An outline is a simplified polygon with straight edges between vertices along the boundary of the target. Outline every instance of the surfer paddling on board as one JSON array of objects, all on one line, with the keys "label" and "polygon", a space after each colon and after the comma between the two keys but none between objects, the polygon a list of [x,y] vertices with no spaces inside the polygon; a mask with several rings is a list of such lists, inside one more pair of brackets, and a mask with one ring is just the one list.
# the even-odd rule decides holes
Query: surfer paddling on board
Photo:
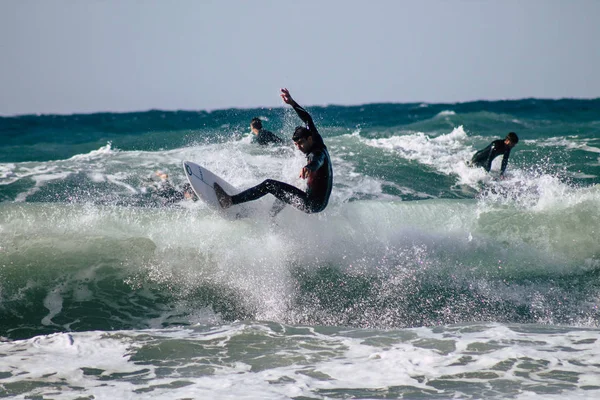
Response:
[{"label": "surfer paddling on board", "polygon": [[504,140],[500,139],[493,142],[485,148],[475,153],[472,158],[467,164],[470,166],[482,167],[489,173],[493,159],[503,154],[503,156],[500,175],[503,176],[507,166],[511,150],[519,141],[518,137],[515,132],[510,132],[505,138]]},{"label": "surfer paddling on board", "polygon": [[275,180],[269,179],[236,195],[230,196],[215,182],[214,188],[222,208],[255,200],[264,196],[269,193],[278,198],[271,211],[271,216],[275,215],[284,208],[285,204],[289,204],[306,213],[315,213],[323,211],[327,206],[332,189],[333,177],[332,165],[327,148],[315,126],[312,118],[309,113],[292,98],[288,90],[283,88],[280,94],[284,102],[292,107],[305,125],[296,127],[292,139],[299,150],[306,154],[307,164],[302,168],[299,177],[307,180],[307,188],[306,192],[289,184]]}]

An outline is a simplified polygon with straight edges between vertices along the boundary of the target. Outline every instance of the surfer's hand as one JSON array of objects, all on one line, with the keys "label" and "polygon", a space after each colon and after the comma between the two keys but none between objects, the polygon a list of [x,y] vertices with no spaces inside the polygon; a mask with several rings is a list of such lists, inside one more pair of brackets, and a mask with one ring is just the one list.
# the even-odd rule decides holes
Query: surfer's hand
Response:
[{"label": "surfer's hand", "polygon": [[291,96],[288,89],[286,88],[281,88],[280,91],[281,91],[280,95],[283,100],[286,104],[293,104],[294,101]]},{"label": "surfer's hand", "polygon": [[308,177],[309,173],[309,169],[307,167],[303,167],[300,173],[299,177],[303,179],[306,179]]}]

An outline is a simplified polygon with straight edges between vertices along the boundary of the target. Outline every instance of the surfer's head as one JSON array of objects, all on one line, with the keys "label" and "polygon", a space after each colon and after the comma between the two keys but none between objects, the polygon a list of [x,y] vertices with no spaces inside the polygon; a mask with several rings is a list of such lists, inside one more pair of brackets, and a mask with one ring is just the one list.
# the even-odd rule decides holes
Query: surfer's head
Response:
[{"label": "surfer's head", "polygon": [[251,120],[250,126],[253,133],[258,134],[258,133],[262,128],[262,122],[258,117],[257,119],[256,117]]},{"label": "surfer's head", "polygon": [[512,148],[513,147],[517,144],[519,140],[518,137],[515,132],[510,132],[506,137],[504,141],[504,142]]},{"label": "surfer's head", "polygon": [[312,148],[313,143],[313,139],[312,132],[307,128],[302,126],[298,126],[295,130],[292,139],[299,150],[306,154],[309,153]]}]

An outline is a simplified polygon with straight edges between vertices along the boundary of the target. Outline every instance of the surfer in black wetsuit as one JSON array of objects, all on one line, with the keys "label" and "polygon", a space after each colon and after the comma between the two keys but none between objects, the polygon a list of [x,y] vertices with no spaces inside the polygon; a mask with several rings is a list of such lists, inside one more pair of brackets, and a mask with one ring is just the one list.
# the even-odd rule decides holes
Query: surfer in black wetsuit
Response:
[{"label": "surfer in black wetsuit", "polygon": [[255,200],[269,193],[275,196],[278,200],[273,207],[271,215],[277,214],[287,203],[307,213],[315,213],[325,210],[332,190],[333,176],[331,161],[326,147],[321,136],[317,130],[310,114],[294,100],[287,89],[281,89],[281,96],[284,102],[292,106],[305,125],[296,127],[292,139],[299,150],[306,154],[307,163],[300,172],[300,177],[307,180],[307,191],[305,192],[298,188],[286,183],[270,179],[264,181],[258,185],[232,196],[228,195],[216,182],[214,187],[221,206],[227,208],[233,205]]},{"label": "surfer in black wetsuit", "polygon": [[483,167],[489,173],[493,159],[503,154],[503,156],[500,175],[503,175],[507,166],[511,150],[518,142],[518,137],[515,132],[510,132],[505,138],[504,140],[499,139],[494,141],[485,148],[475,153],[468,164],[471,166]]},{"label": "surfer in black wetsuit", "polygon": [[283,140],[271,132],[267,130],[263,129],[262,122],[259,118],[252,118],[250,126],[251,130],[254,135],[251,142],[261,145],[275,144],[279,144],[283,143]]},{"label": "surfer in black wetsuit", "polygon": [[184,184],[181,190],[179,190],[168,180],[168,174],[162,171],[156,171],[155,175],[160,178],[160,182],[150,187],[151,192],[156,194],[161,200],[161,205],[165,206],[172,205],[184,199],[190,199],[197,202],[198,198],[191,187],[189,183]]}]

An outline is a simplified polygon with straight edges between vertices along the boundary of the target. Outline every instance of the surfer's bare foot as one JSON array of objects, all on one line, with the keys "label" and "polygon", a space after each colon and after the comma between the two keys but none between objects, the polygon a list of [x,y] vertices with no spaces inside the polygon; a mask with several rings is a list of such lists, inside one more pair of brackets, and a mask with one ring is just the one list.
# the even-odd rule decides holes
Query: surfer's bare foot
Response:
[{"label": "surfer's bare foot", "polygon": [[228,195],[221,187],[218,183],[214,183],[214,189],[218,199],[219,203],[223,209],[229,208],[232,204],[231,196]]}]

